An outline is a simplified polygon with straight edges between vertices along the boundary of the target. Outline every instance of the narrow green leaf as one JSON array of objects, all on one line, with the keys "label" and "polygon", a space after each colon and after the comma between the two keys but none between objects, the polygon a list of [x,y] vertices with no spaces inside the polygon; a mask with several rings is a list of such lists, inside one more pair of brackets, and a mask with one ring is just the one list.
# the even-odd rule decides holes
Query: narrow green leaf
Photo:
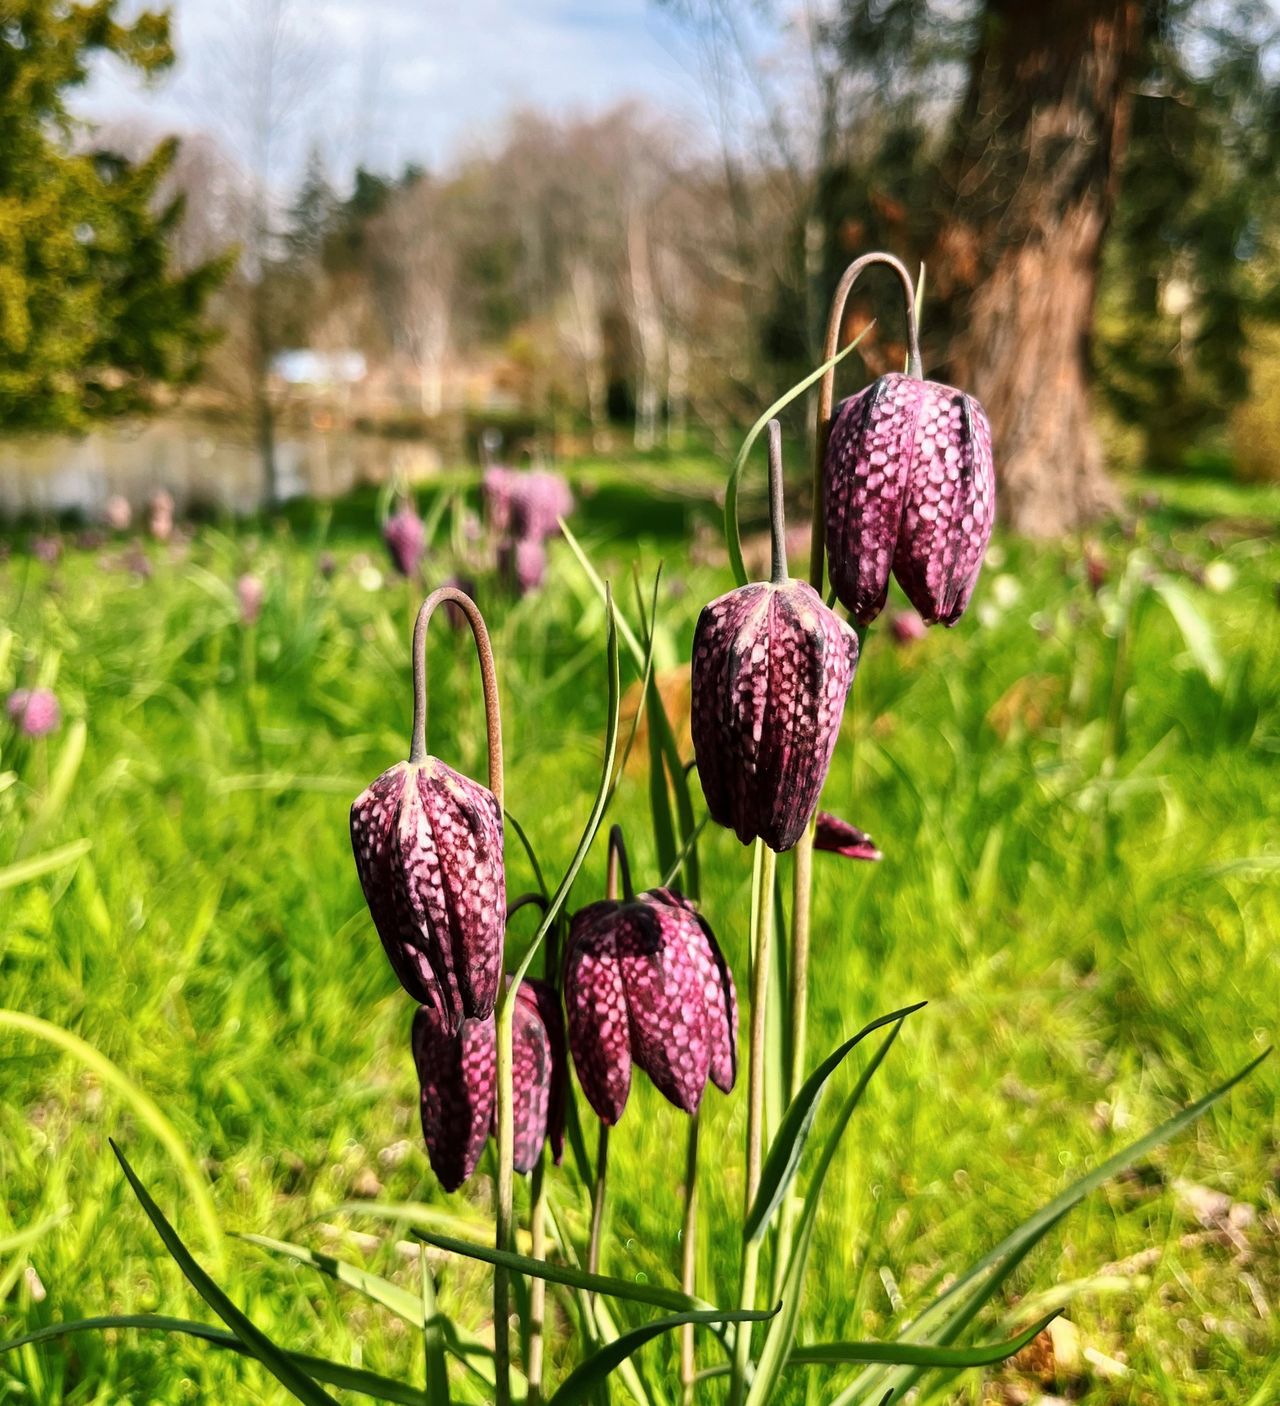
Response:
[{"label": "narrow green leaf", "polygon": [[650,814],[659,867],[664,871],[674,868],[678,850],[664,758],[659,737],[658,714],[663,713],[663,707],[657,688],[650,688],[646,701],[646,711],[649,723],[648,733],[649,793]]},{"label": "narrow green leaf", "polygon": [[780,1310],[776,1307],[769,1310],[697,1310],[678,1313],[626,1332],[578,1365],[551,1398],[548,1406],[579,1406],[619,1364],[652,1339],[676,1328],[689,1324],[721,1325],[726,1323],[762,1321],[773,1317]]},{"label": "narrow green leaf", "polygon": [[738,518],[739,483],[741,474],[754,443],[769,421],[818,381],[832,368],[851,353],[875,324],[871,323],[843,349],[787,391],[760,416],[750,429],[732,467],[726,486],[724,516],[725,538],[736,585],[741,586],[749,584],[743,556]]},{"label": "narrow green leaf", "polygon": [[310,1406],[337,1406],[334,1398],[320,1388],[236,1306],[197,1262],[149,1194],[115,1141],[111,1139],[110,1144],[136,1196],[167,1249],[190,1283],[247,1348],[296,1398]]},{"label": "narrow green leaf", "polygon": [[415,1236],[436,1248],[495,1265],[501,1265],[513,1271],[583,1290],[678,1311],[711,1310],[713,1306],[673,1289],[607,1276],[592,1274],[572,1266],[560,1265],[513,1252],[500,1251],[491,1246],[475,1244],[423,1230],[414,1230]]},{"label": "narrow green leaf", "polygon": [[424,1327],[423,1308],[421,1298],[383,1278],[347,1261],[294,1244],[255,1234],[241,1234],[236,1237],[270,1253],[285,1257],[316,1270],[358,1292],[419,1329]]},{"label": "narrow green leaf", "polygon": [[981,1345],[965,1348],[951,1348],[900,1342],[883,1343],[858,1341],[828,1343],[794,1348],[789,1358],[788,1366],[836,1365],[843,1363],[881,1363],[893,1365],[910,1365],[925,1368],[952,1368],[963,1369],[998,1364],[1020,1351],[1044,1330],[1059,1314],[1058,1310],[1043,1317],[1016,1337],[1002,1343]]},{"label": "narrow green leaf", "polygon": [[0,869],[0,892],[38,878],[77,861],[91,850],[93,841],[87,838],[82,838],[40,855],[17,861]]},{"label": "narrow green leaf", "polygon": [[[602,600],[608,601],[608,587],[596,571],[585,551],[563,519],[559,519],[558,524],[567,543]],[[643,671],[645,652],[634,632],[624,617],[619,612],[616,617],[617,627],[639,670]]]},{"label": "narrow green leaf", "polygon": [[1169,610],[1189,652],[1206,679],[1216,688],[1221,687],[1225,674],[1225,667],[1209,622],[1181,582],[1168,577],[1159,576],[1152,582],[1153,588]]},{"label": "narrow green leaf", "polygon": [[[149,1314],[103,1316],[52,1324],[0,1345],[0,1355],[24,1347],[57,1340],[80,1333],[124,1329],[135,1329],[178,1334],[193,1337],[244,1356],[255,1356],[249,1347],[233,1334],[196,1321]],[[310,1377],[340,1389],[354,1391],[374,1398],[407,1406],[424,1406],[422,1391],[379,1374],[303,1353],[287,1352],[287,1356],[295,1366]]]},{"label": "narrow green leaf", "polygon": [[419,1264],[421,1283],[421,1303],[424,1321],[423,1334],[426,1400],[431,1403],[449,1406],[450,1394],[446,1355],[446,1332],[447,1320],[439,1311],[436,1300],[434,1279],[425,1253],[419,1253]]},{"label": "narrow green leaf", "polygon": [[512,813],[504,808],[504,816],[505,822],[513,830],[525,851],[530,861],[538,888],[544,897],[549,897],[549,891],[536,853],[523,827]]},{"label": "narrow green leaf", "polygon": [[0,1256],[10,1254],[36,1242],[68,1217],[71,1213],[71,1206],[65,1206],[53,1215],[4,1237],[0,1237]]},{"label": "narrow green leaf", "polygon": [[160,1142],[178,1169],[204,1229],[206,1241],[218,1265],[222,1265],[224,1252],[223,1236],[207,1181],[175,1128],[152,1098],[99,1050],[74,1033],[41,1018],[18,1011],[0,1009],[0,1029],[7,1028],[29,1034],[75,1057],[103,1082],[121,1095],[134,1114]]},{"label": "narrow green leaf", "polygon": [[836,1048],[809,1076],[787,1109],[765,1161],[757,1194],[744,1228],[744,1239],[755,1240],[762,1236],[796,1174],[804,1148],[810,1134],[824,1086],[850,1052],[867,1036],[877,1030],[900,1021],[921,1008],[926,1002],[920,1002],[876,1019]]},{"label": "narrow green leaf", "polygon": [[804,1281],[824,1183],[833,1162],[845,1129],[861,1101],[867,1088],[895,1041],[906,1017],[904,1013],[898,1018],[848,1095],[829,1134],[814,1172],[794,1234],[793,1248],[783,1281],[782,1311],[770,1328],[747,1398],[747,1406],[768,1406],[791,1353],[798,1324]]}]

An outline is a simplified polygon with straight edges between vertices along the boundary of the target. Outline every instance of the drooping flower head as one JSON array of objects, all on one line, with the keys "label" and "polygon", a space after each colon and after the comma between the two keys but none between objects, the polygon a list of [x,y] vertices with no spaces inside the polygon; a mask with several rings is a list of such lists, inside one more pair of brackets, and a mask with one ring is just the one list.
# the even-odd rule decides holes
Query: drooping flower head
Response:
[{"label": "drooping flower head", "polygon": [[175,505],[172,495],[165,490],[160,490],[151,497],[148,506],[148,529],[152,537],[159,541],[168,541],[173,534]]},{"label": "drooping flower head", "polygon": [[868,834],[840,817],[829,812],[819,811],[816,818],[814,848],[819,851],[832,853],[847,858],[869,861],[878,861],[882,859],[882,854]]},{"label": "drooping flower head", "polygon": [[[846,296],[861,269],[871,263],[889,263],[901,277],[906,298],[910,341],[907,374],[886,374],[839,406],[830,425],[823,462],[823,525],[831,582],[840,601],[861,625],[869,624],[883,610],[892,573],[925,622],[954,625],[963,613],[974,589],[995,518],[995,487],[990,428],[980,404],[962,391],[922,378],[912,284],[900,262],[879,253],[859,260],[847,270],[834,304],[828,347],[837,339]],[[824,406],[830,407],[830,379],[821,393]]]},{"label": "drooping flower head", "polygon": [[925,637],[928,629],[916,610],[902,610],[894,612],[890,619],[890,632],[896,644],[908,645]]},{"label": "drooping flower head", "polygon": [[115,494],[107,499],[103,512],[105,525],[113,532],[122,533],[128,530],[132,521],[132,509],[128,499],[119,494]]},{"label": "drooping flower head", "polygon": [[544,582],[547,568],[546,550],[541,541],[521,539],[503,544],[499,552],[499,565],[503,575],[520,596],[525,596],[539,589]]},{"label": "drooping flower head", "polygon": [[774,486],[774,580],[740,587],[704,607],[695,630],[692,665],[691,730],[700,781],[713,819],[734,831],[745,845],[758,836],[776,852],[793,848],[814,813],[837,741],[844,705],[858,661],[857,634],[828,608],[809,584],[787,577],[781,503],[780,428],[771,423],[771,481]]},{"label": "drooping flower head", "polygon": [[27,737],[34,738],[45,736],[57,730],[61,722],[61,709],[56,695],[50,689],[38,688],[33,690],[17,689],[9,695],[6,705],[7,714],[20,733]]},{"label": "drooping flower head", "polygon": [[[409,760],[390,767],[357,798],[351,809],[351,834],[357,869],[373,920],[395,973],[411,997],[438,1012],[444,1028],[456,1033],[465,1017],[487,1017],[494,1009],[501,971],[506,901],[501,798],[501,743],[493,659],[482,617],[472,601],[456,588],[442,587],[431,595],[420,610],[414,634],[414,728]],[[447,600],[461,606],[471,623],[480,657],[489,732],[489,788],[461,774],[425,751],[425,630],[432,611]]]},{"label": "drooping flower head", "polygon": [[[420,1006],[414,1017],[412,1043],[420,1085],[420,1109],[423,1133],[432,1167],[446,1192],[455,1190],[473,1174],[487,1140],[496,1130],[497,1061],[495,1016],[464,1019],[456,1033],[449,1030],[433,1006]],[[567,1075],[563,1020],[556,992],[543,981],[525,980],[517,992],[513,1012],[513,1163],[515,1170],[526,1174],[534,1168],[546,1143],[557,1165],[562,1158]]]},{"label": "drooping flower head", "polygon": [[32,555],[43,564],[53,566],[59,562],[62,554],[62,543],[59,537],[55,535],[39,535],[32,539],[31,544]]},{"label": "drooping flower head", "polygon": [[734,1085],[737,1067],[737,1004],[733,978],[709,927],[687,900],[671,889],[654,889],[625,900],[604,900],[587,906],[572,917],[564,965],[564,990],[570,1049],[581,1086],[595,1112],[606,1124],[616,1124],[627,1103],[633,1065],[642,1069],[670,1102],[690,1114],[698,1109],[708,1078],[726,1094]]},{"label": "drooping flower head", "polygon": [[404,505],[388,519],[383,530],[383,537],[394,566],[401,575],[411,578],[416,574],[425,552],[425,526],[422,520],[410,506]]},{"label": "drooping flower head", "polygon": [[572,493],[562,476],[547,470],[522,471],[501,466],[491,466],[485,470],[482,480],[482,494],[490,527],[496,535],[516,541],[542,542],[559,532],[558,520],[571,512],[574,505]]}]

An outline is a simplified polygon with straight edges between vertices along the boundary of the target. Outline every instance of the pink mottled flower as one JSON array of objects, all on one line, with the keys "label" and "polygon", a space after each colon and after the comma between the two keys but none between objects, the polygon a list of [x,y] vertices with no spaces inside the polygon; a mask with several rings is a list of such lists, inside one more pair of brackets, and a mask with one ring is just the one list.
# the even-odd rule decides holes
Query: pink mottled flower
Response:
[{"label": "pink mottled flower", "polygon": [[19,689],[9,695],[6,705],[8,716],[22,734],[32,738],[48,735],[59,727],[61,720],[61,708],[55,695],[50,689],[38,688],[33,690]]},{"label": "pink mottled flower", "polygon": [[260,616],[265,594],[265,588],[261,578],[252,573],[244,573],[237,581],[237,594],[241,623],[246,626],[254,625]]},{"label": "pink mottled flower", "polygon": [[415,576],[425,552],[425,527],[423,521],[411,507],[404,506],[387,520],[383,532],[384,540],[396,569],[405,577]]},{"label": "pink mottled flower", "polygon": [[737,1006],[733,978],[710,929],[691,904],[672,889],[653,889],[626,901],[607,900],[591,904],[573,916],[566,953],[564,988],[570,1048],[582,1088],[598,1117],[614,1125],[623,1113],[630,1090],[632,1065],[639,1066],[674,1105],[691,1114],[698,1109],[708,1078],[726,1093],[733,1089],[737,1067]]},{"label": "pink mottled flower", "polygon": [[870,836],[856,826],[829,812],[821,811],[817,813],[814,844],[816,850],[832,853],[848,858],[869,861],[880,861],[883,856]]},{"label": "pink mottled flower", "polygon": [[963,613],[974,589],[994,521],[995,485],[989,425],[980,405],[966,394],[947,386],[896,373],[883,376],[838,407],[824,461],[825,536],[832,584],[841,602],[862,625],[872,622],[884,607],[891,571],[926,623],[955,624]]},{"label": "pink mottled flower", "polygon": [[436,1010],[449,1030],[457,1031],[464,1017],[485,1017],[492,1012],[498,991],[506,904],[502,812],[492,792],[429,755],[423,762],[399,762],[371,784],[354,802],[350,816],[352,843],[361,884],[376,927],[396,975],[413,999]]},{"label": "pink mottled flower", "polygon": [[927,627],[917,612],[913,610],[895,611],[890,620],[890,631],[895,642],[900,645],[905,645],[924,638],[927,632]]},{"label": "pink mottled flower", "polygon": [[151,497],[148,507],[148,525],[151,536],[159,541],[168,541],[173,532],[175,503],[170,493],[161,489]]},{"label": "pink mottled flower", "polygon": [[747,585],[717,599],[703,609],[695,633],[692,664],[691,729],[699,776],[711,815],[719,823],[734,830],[745,845],[758,836],[778,852],[794,847],[814,813],[837,741],[844,705],[858,662],[856,633],[835,615],[806,582],[788,581]]},{"label": "pink mottled flower", "polygon": [[497,535],[520,541],[542,542],[559,533],[558,519],[568,516],[574,506],[573,496],[566,482],[560,475],[544,470],[521,471],[494,465],[485,471],[482,481],[482,492],[490,526]]},{"label": "pink mottled flower", "polygon": [[505,542],[500,549],[499,560],[501,572],[520,596],[527,595],[540,588],[544,582],[547,568],[546,550],[540,541],[528,539]]},{"label": "pink mottled flower", "polygon": [[108,498],[104,508],[103,516],[106,526],[113,532],[122,533],[128,530],[132,521],[132,509],[128,500],[119,493]]},{"label": "pink mottled flower", "polygon": [[[473,1174],[488,1138],[496,1129],[496,1032],[494,1015],[465,1018],[456,1033],[450,1031],[433,1006],[420,1006],[414,1018],[412,1044],[420,1085],[421,1122],[431,1164],[445,1191],[455,1190]],[[555,991],[544,982],[529,980],[521,983],[513,1013],[513,1058],[514,1168],[523,1174],[533,1170],[547,1142],[557,1163],[562,1157],[567,1075],[563,1019]]]}]

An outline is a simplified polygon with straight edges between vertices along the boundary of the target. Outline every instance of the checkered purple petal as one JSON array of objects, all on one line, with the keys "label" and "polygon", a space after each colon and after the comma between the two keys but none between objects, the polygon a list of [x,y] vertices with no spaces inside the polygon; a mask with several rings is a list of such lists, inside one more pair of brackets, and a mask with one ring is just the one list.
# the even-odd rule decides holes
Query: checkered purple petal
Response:
[{"label": "checkered purple petal", "polygon": [[421,1006],[415,1015],[412,1034],[413,1054],[420,1084],[420,1108],[423,1133],[432,1167],[446,1192],[456,1190],[473,1174],[490,1131],[496,1096],[496,1039],[493,1017],[464,1020],[456,1035],[431,1007]]},{"label": "checkered purple petal", "polygon": [[564,993],[569,1045],[581,1087],[597,1116],[610,1125],[616,1124],[626,1106],[631,1080],[631,1037],[629,1017],[616,940],[616,902],[594,903],[576,913],[571,922],[564,969]]}]

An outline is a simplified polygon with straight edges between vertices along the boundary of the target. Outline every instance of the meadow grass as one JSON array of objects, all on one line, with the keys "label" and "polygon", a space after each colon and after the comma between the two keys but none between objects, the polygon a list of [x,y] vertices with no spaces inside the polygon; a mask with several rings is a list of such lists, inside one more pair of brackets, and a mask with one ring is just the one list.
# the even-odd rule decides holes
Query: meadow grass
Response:
[{"label": "meadow grass", "polygon": [[[54,685],[67,717],[59,734],[33,743],[0,729],[0,1005],[75,1033],[122,1077],[24,1026],[0,1024],[0,1341],[47,1323],[112,1311],[209,1317],[147,1225],[106,1143],[114,1135],[197,1253],[259,1326],[282,1343],[421,1383],[422,1343],[413,1327],[308,1269],[207,1229],[206,1198],[223,1226],[339,1253],[417,1291],[416,1253],[401,1225],[348,1203],[414,1203],[482,1226],[490,1208],[490,1160],[463,1194],[442,1196],[421,1147],[408,1035],[412,1007],[389,971],[359,892],[346,831],[350,799],[407,748],[409,636],[422,587],[391,578],[371,590],[364,559],[385,571],[368,494],[325,510],[301,504],[267,523],[204,525],[180,554],[152,544],[153,579],[105,568],[99,551],[71,551],[52,569],[16,550],[0,567],[0,687]],[[927,997],[887,1059],[830,1176],[804,1313],[805,1338],[880,1337],[1068,1181],[1238,1068],[1273,1039],[1280,996],[1275,798],[1280,792],[1280,503],[1274,490],[1158,482],[1163,501],[1094,540],[1107,582],[1091,590],[1079,545],[997,541],[967,618],[903,648],[879,625],[869,635],[823,804],[871,831],[885,855],[877,866],[817,855],[811,1059],[879,1013]],[[1280,1401],[1277,1063],[1271,1061],[1176,1143],[1078,1209],[1021,1268],[982,1335],[1023,1322],[1066,1281],[1077,1287],[1069,1312],[1086,1356],[1046,1367],[1044,1354],[949,1383],[947,1400],[1014,1404],[1051,1391],[1092,1404]],[[568,547],[557,543],[546,590],[518,602],[480,578],[503,684],[508,802],[553,877],[570,857],[597,781],[605,717],[604,610]],[[656,658],[676,713],[697,610],[732,583],[715,539],[723,468],[695,455],[580,466],[575,529],[634,623],[632,563],[646,581],[665,558]],[[196,1342],[125,1330],[0,1357],[0,1403],[276,1402],[288,1398],[259,1367]],[[684,1120],[640,1079],[612,1143],[607,1272],[677,1282]],[[702,1294],[734,1301],[744,1113],[742,1090],[704,1105]],[[483,776],[483,713],[467,639],[438,620],[431,637],[429,747],[460,769]],[[703,904],[745,991],[751,854],[714,827],[702,840]],[[614,802],[640,884],[658,881],[641,744]],[[487,1270],[441,1258],[441,1305],[464,1328],[487,1333]],[[570,1166],[551,1180],[556,1213],[580,1236],[587,1204]],[[848,1371],[789,1375],[785,1401],[829,1401]],[[233,583],[250,568],[268,585],[261,620],[241,627]],[[637,1359],[649,1382],[671,1394],[677,1346],[663,1339]],[[428,586],[454,573],[446,514],[425,572]],[[555,1296],[555,1371],[571,1361],[570,1324]],[[578,881],[579,902],[601,892],[602,841]],[[509,843],[510,893],[533,887],[528,860]],[[515,950],[534,928],[528,913],[512,925]]]}]

